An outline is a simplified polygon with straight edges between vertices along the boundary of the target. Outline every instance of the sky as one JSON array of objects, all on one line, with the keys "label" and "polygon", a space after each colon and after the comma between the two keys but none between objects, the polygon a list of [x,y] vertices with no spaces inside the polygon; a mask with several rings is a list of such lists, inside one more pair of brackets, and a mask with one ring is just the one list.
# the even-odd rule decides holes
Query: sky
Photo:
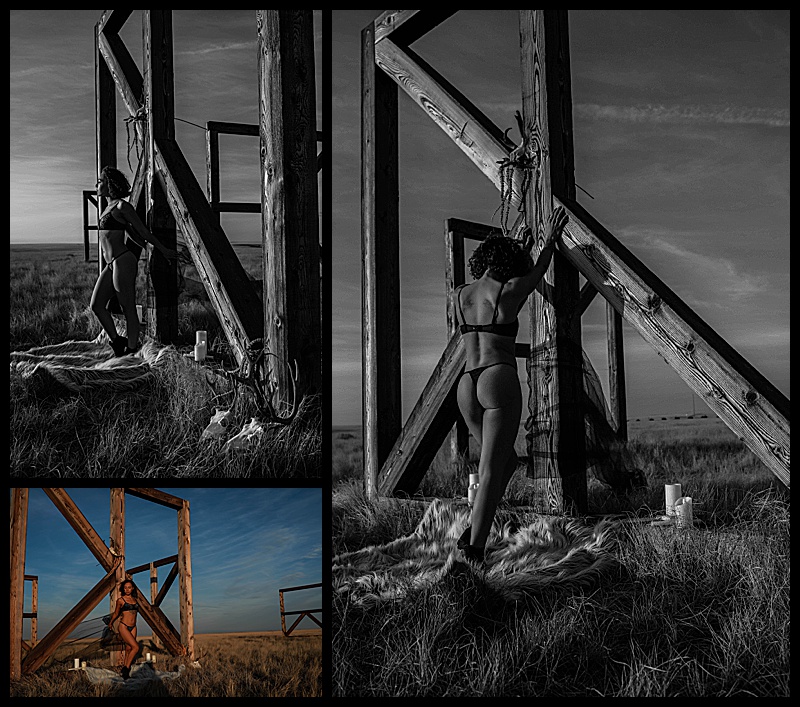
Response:
[{"label": "sky", "polygon": [[[569,10],[569,26],[577,200],[724,339],[788,397],[789,387],[789,11],[587,11]],[[400,232],[402,417],[405,421],[446,345],[444,220],[453,217],[496,225],[499,194],[491,183],[401,89],[399,93]],[[382,10],[333,11],[332,26],[333,259],[332,266],[332,425],[361,425],[360,33]],[[519,141],[514,112],[521,109],[517,11],[461,10],[412,46],[515,141]],[[704,413],[709,410],[627,322],[623,327],[628,416]],[[597,296],[583,317],[583,346],[607,391],[606,304]],[[528,306],[524,306],[517,341],[528,341]]]},{"label": "sky", "polygon": [[[195,633],[214,633],[281,630],[278,590],[322,582],[322,491],[318,488],[157,488],[161,491],[190,501],[192,589]],[[30,488],[29,499],[25,573],[39,577],[39,635],[40,639],[104,576],[106,572],[41,488]],[[127,494],[125,498],[126,567],[134,567],[177,554],[177,511]],[[64,489],[107,545],[110,531],[110,489],[68,488]],[[321,587],[284,593],[284,611],[323,608]],[[161,607],[179,632],[179,586],[176,578]],[[149,573],[134,574],[135,583],[149,601]],[[110,602],[105,599],[87,616],[87,621],[109,613]],[[31,611],[31,582],[25,582],[25,612]],[[158,587],[162,586],[171,566],[158,567]],[[297,629],[317,629],[317,625],[305,616]],[[140,635],[150,635],[150,629],[141,617],[138,622]],[[84,625],[77,635],[85,636],[84,629],[103,628],[97,621]],[[24,620],[24,636],[29,638],[31,621]],[[289,616],[287,629],[297,617]]]},{"label": "sky", "polygon": [[[10,15],[10,107],[11,243],[83,243],[81,191],[94,189],[96,178],[94,29],[104,10],[11,10]],[[206,183],[204,123],[211,120],[258,124],[258,86],[256,44],[256,16],[254,10],[173,10],[176,139],[204,192]],[[220,189],[222,201],[259,201],[260,181],[258,137],[220,135]],[[260,243],[260,217],[256,214],[222,213],[221,224],[232,243]],[[135,147],[131,147],[129,168],[126,123],[127,111],[120,97],[117,101],[117,166],[132,180],[138,160]],[[142,11],[134,11],[119,33],[141,72],[142,62]],[[321,11],[314,11],[315,57],[317,68],[317,128],[322,130]]]}]

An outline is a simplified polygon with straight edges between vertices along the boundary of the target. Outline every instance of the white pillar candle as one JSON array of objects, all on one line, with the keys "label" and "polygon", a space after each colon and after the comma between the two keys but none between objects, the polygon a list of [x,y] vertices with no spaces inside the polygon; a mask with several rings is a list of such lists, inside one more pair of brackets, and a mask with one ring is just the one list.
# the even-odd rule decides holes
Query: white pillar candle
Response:
[{"label": "white pillar candle", "polygon": [[207,351],[207,345],[205,341],[196,344],[194,348],[194,360],[197,362],[203,361],[205,359]]},{"label": "white pillar candle", "polygon": [[157,656],[154,653],[152,656],[152,662],[155,663],[156,661]]},{"label": "white pillar candle", "polygon": [[666,516],[675,516],[675,503],[681,496],[681,484],[665,484]]},{"label": "white pillar candle", "polygon": [[473,474],[469,474],[468,499],[469,506],[473,504],[476,496],[479,484],[479,474],[475,473]]},{"label": "white pillar candle", "polygon": [[196,330],[196,344],[205,343],[207,344],[207,331],[201,330]]},{"label": "white pillar candle", "polygon": [[74,661],[74,668],[76,668],[76,669],[80,667],[80,660],[79,658],[75,658]]},{"label": "white pillar candle", "polygon": [[81,663],[81,667],[84,669],[85,669],[87,665],[86,661],[82,661]]},{"label": "white pillar candle", "polygon": [[141,305],[136,305],[137,312],[137,316],[140,323],[142,323],[143,315],[143,306]]},{"label": "white pillar candle", "polygon": [[146,653],[146,662],[148,662],[148,664],[151,660],[151,655],[148,651],[148,653]]},{"label": "white pillar candle", "polygon": [[692,497],[680,497],[675,503],[675,509],[678,527],[685,528],[693,526]]}]

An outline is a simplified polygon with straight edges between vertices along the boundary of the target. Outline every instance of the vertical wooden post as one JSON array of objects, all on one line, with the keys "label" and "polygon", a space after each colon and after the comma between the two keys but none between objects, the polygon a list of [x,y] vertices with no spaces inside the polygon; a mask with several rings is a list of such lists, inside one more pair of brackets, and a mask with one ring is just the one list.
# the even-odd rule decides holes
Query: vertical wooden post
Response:
[{"label": "vertical wooden post", "polygon": [[610,303],[606,301],[609,378],[609,393],[611,413],[615,424],[615,431],[621,441],[627,441],[627,411],[625,381],[624,352],[622,322],[622,317]]},{"label": "vertical wooden post", "polygon": [[[154,562],[150,562],[150,603],[155,606],[155,603],[158,592],[158,587],[157,568]],[[156,632],[152,631],[151,641],[154,647],[159,649],[163,647],[161,639],[154,633]]]},{"label": "vertical wooden post", "polygon": [[82,203],[83,228],[84,236],[84,261],[89,263],[90,257],[89,229],[88,227],[88,203],[89,201],[88,196],[91,192],[85,190],[81,193],[83,194]]},{"label": "vertical wooden post", "polygon": [[179,572],[180,604],[179,608],[180,618],[181,643],[185,646],[189,660],[195,660],[194,647],[194,634],[192,588],[191,553],[190,518],[190,508],[188,500],[183,500],[178,512],[178,566]]},{"label": "vertical wooden post", "polygon": [[[147,138],[145,146],[147,153],[147,174],[145,182],[145,211],[147,215],[147,224],[153,234],[166,248],[178,249],[174,217],[165,196],[166,184],[164,177],[157,173],[155,154],[157,140],[174,142],[174,90],[172,20],[171,10],[142,10],[144,57],[143,66],[148,126]],[[177,262],[168,260],[152,246],[148,244],[150,279],[147,298],[147,334],[160,343],[176,343],[178,334],[178,274]]]},{"label": "vertical wooden post", "polygon": [[377,476],[401,430],[399,238],[398,131],[398,100],[397,85],[375,63],[375,28],[373,23],[362,30],[362,294],[362,408],[365,493],[369,499],[377,497]]},{"label": "vertical wooden post", "polygon": [[[111,487],[110,492],[110,548],[118,555],[125,556],[125,493],[122,487]],[[118,563],[115,574],[115,585],[110,596],[110,612],[114,611],[116,600],[120,597],[119,586],[126,578],[125,570],[126,562]],[[110,653],[111,666],[118,665],[124,654],[119,650],[115,650]]]},{"label": "vertical wooden post", "polygon": [[209,202],[218,224],[220,220],[219,203],[220,199],[219,182],[219,133],[212,125],[212,123],[206,122],[206,161],[207,183],[207,194]]},{"label": "vertical wooden post", "polygon": [[284,595],[283,590],[279,590],[279,605],[281,617],[281,625],[283,634],[286,635],[286,628],[284,610],[285,612],[284,603]]},{"label": "vertical wooden post", "polygon": [[289,402],[291,398],[290,366],[297,364],[298,379],[296,385],[298,395],[321,393],[320,288],[320,262],[316,140],[316,108],[313,15],[312,10],[258,10],[259,127],[261,158],[262,237],[264,258],[263,292],[265,349],[276,356],[267,358],[279,401]]},{"label": "vertical wooden post", "polygon": [[38,576],[31,576],[31,633],[30,642],[33,647],[38,643]]},{"label": "vertical wooden post", "polygon": [[[446,270],[445,277],[447,309],[447,340],[449,341],[456,332],[458,325],[454,309],[455,305],[454,292],[455,288],[465,283],[464,246],[464,238],[462,233],[456,232],[451,224],[452,220],[447,218],[445,225]],[[469,432],[462,416],[458,415],[457,420],[450,434],[449,441],[451,463],[455,464],[467,456],[469,449]]]},{"label": "vertical wooden post", "polygon": [[[578,271],[557,253],[548,272],[531,299],[531,350],[528,365],[530,393],[528,406],[531,426],[526,436],[530,461],[537,477],[547,479],[547,512],[586,512],[585,435],[582,404],[583,387],[580,319],[575,310],[579,297]],[[523,114],[529,145],[529,156],[535,160],[536,168],[526,197],[529,222],[535,233],[534,260],[544,244],[544,228],[552,210],[552,193],[562,199],[575,199],[571,112],[567,11],[520,10],[520,30]]]},{"label": "vertical wooden post", "polygon": [[[98,177],[103,167],[108,166],[116,167],[117,163],[116,154],[116,87],[112,76],[99,48],[99,40],[100,24],[95,25],[95,71],[96,147],[97,173]],[[98,229],[98,276],[107,264],[99,240],[99,226]],[[122,309],[115,294],[113,295],[107,307],[111,313],[121,313]],[[97,214],[99,223],[99,217],[108,205],[107,197],[97,197]]]},{"label": "vertical wooden post", "polygon": [[10,676],[13,681],[21,678],[22,645],[23,634],[24,582],[28,503],[29,490],[25,488],[11,488],[10,566]]}]

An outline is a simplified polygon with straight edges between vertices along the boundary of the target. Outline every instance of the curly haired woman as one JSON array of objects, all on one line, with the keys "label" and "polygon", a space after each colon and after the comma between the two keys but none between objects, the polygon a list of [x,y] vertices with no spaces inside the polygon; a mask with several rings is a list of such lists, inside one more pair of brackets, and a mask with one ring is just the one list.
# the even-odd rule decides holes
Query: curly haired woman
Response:
[{"label": "curly haired woman", "polygon": [[[102,170],[96,185],[98,197],[109,197],[110,203],[98,220],[99,244],[107,264],[98,277],[91,299],[91,308],[109,337],[111,346],[116,356],[120,356],[135,352],[138,348],[139,322],[135,301],[135,283],[138,270],[138,258],[145,245],[142,241],[150,242],[168,258],[177,258],[177,252],[162,245],[142,222],[132,205],[124,199],[131,191],[128,181],[123,173],[114,168],[106,166]],[[125,315],[127,327],[127,338],[119,336],[112,316],[106,306],[115,293]]]},{"label": "curly haired woman", "polygon": [[137,632],[136,619],[139,608],[136,590],[131,580],[124,580],[119,587],[121,595],[116,602],[115,608],[109,619],[110,626],[117,618],[121,618],[118,628],[119,634],[125,644],[125,653],[122,674],[124,679],[128,679],[130,675],[130,667],[142,647],[136,639]]},{"label": "curly haired woman", "polygon": [[514,449],[522,412],[522,393],[516,365],[515,339],[518,328],[517,313],[543,277],[549,266],[557,238],[561,235],[568,219],[563,207],[558,207],[552,213],[547,225],[546,243],[534,265],[530,253],[534,239],[529,234],[523,244],[504,236],[490,236],[478,246],[469,262],[474,282],[457,287],[454,293],[456,314],[466,351],[466,367],[458,385],[457,394],[459,408],[471,434],[480,445],[479,486],[472,510],[472,523],[461,537],[458,544],[470,560],[483,560],[486,543],[498,504],[516,468],[517,458]]}]

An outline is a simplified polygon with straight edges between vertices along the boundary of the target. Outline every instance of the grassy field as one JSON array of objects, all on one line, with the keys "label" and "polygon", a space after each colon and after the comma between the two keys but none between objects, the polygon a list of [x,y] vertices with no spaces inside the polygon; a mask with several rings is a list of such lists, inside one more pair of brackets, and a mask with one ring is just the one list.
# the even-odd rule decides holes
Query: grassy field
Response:
[{"label": "grassy field", "polygon": [[[32,675],[11,683],[11,697],[109,697],[122,696],[147,697],[322,697],[323,681],[322,634],[315,630],[305,630],[284,638],[281,632],[226,634],[199,634],[195,636],[196,668],[183,658],[176,658],[153,647],[148,636],[141,639],[142,655],[149,651],[156,656],[155,668],[161,672],[175,672],[180,664],[187,664],[186,673],[174,679],[153,682],[139,691],[121,692],[117,686],[93,685],[82,672],[66,672],[67,657],[81,652],[75,643],[55,655],[55,660]],[[101,659],[88,659],[87,664],[95,667],[111,668],[107,654]]]},{"label": "grassy field", "polygon": [[[648,487],[620,495],[589,478],[590,514],[626,514],[628,522],[620,522],[616,577],[581,593],[534,597],[511,606],[487,594],[481,585],[452,580],[408,598],[365,610],[353,608],[343,596],[333,598],[333,696],[762,696],[789,697],[789,601],[789,493],[718,418],[630,423],[628,449],[634,464],[645,472]],[[362,489],[360,428],[338,428],[333,431],[333,555],[388,541],[412,533],[424,513],[426,504],[398,499],[366,500]],[[455,467],[440,453],[419,487],[423,497],[463,498],[469,472],[477,470],[474,459]],[[687,531],[635,521],[664,513],[664,484],[678,482],[694,500],[695,526]],[[519,469],[497,514],[522,525],[534,518],[530,505],[536,497],[536,485]]]},{"label": "grassy field", "polygon": [[[240,453],[223,453],[221,444],[200,442],[200,436],[217,408],[231,409],[236,432],[258,412],[248,393],[237,394],[229,385],[213,391],[188,358],[178,355],[165,368],[156,370],[155,382],[124,395],[100,391],[79,395],[60,390],[41,390],[15,372],[11,374],[10,468],[12,477],[63,477],[106,478],[139,477],[296,478],[319,477],[321,461],[320,399],[306,398],[294,423],[269,432],[257,447]],[[84,262],[82,245],[68,246],[11,246],[10,351],[16,351],[72,340],[93,340],[102,328],[88,306],[97,275],[96,246],[90,263]],[[179,354],[193,351],[195,330],[206,329],[211,353],[220,361],[230,355],[214,311],[198,295],[192,280],[197,275],[192,266],[183,266],[186,288],[179,304],[179,339],[174,348]],[[261,277],[260,249],[240,247],[236,250],[246,271],[256,280]],[[142,257],[137,285],[137,302],[145,303],[145,277]]]}]

